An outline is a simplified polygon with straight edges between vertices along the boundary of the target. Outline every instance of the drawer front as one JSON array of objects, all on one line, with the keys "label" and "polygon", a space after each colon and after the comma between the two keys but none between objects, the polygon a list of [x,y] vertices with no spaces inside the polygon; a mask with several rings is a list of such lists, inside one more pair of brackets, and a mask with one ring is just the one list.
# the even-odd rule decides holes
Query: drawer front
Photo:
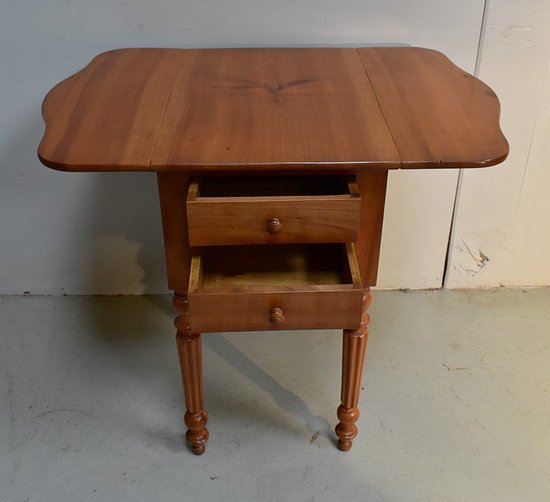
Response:
[{"label": "drawer front", "polygon": [[272,246],[238,246],[204,247],[199,255],[192,257],[188,295],[191,330],[195,332],[331,328],[358,329],[360,322],[364,292],[360,278],[353,244],[292,244]]},{"label": "drawer front", "polygon": [[220,331],[273,330],[296,329],[358,329],[360,321],[364,291],[355,289],[334,290],[270,292],[189,294],[189,306],[191,330],[198,333]]},{"label": "drawer front", "polygon": [[201,197],[196,195],[198,188],[191,186],[189,193],[187,205],[189,240],[191,246],[248,244],[300,243],[352,242],[357,239],[360,215],[360,197],[356,194],[292,196],[224,197]]}]

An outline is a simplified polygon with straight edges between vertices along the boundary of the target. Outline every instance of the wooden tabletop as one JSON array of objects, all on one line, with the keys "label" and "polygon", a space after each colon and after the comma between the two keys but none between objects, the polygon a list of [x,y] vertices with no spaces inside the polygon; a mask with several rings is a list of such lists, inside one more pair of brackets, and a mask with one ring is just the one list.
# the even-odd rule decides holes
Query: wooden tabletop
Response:
[{"label": "wooden tabletop", "polygon": [[42,112],[47,127],[38,151],[40,160],[49,167],[69,171],[152,171],[302,170],[357,171],[367,169],[480,167],[497,164],[506,158],[509,146],[499,127],[499,101],[493,91],[479,80],[455,66],[442,53],[422,48],[396,47],[388,48],[210,49],[120,49],[98,55],[90,64],[52,89],[44,99]]}]

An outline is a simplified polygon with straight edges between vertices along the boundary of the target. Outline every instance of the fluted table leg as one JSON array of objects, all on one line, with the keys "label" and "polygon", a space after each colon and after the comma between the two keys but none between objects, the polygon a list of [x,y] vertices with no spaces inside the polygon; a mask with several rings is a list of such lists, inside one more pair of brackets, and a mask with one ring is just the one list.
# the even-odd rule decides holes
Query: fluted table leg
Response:
[{"label": "fluted table leg", "polygon": [[174,302],[181,314],[175,321],[177,332],[176,338],[185,396],[186,409],[184,420],[188,429],[185,437],[193,452],[198,455],[204,453],[209,434],[206,426],[208,417],[204,409],[202,375],[202,352],[201,335],[197,333],[191,333],[188,326],[187,299],[175,295]]},{"label": "fluted table leg", "polygon": [[359,433],[355,424],[359,416],[358,403],[367,342],[369,317],[367,311],[371,301],[370,291],[368,289],[365,294],[363,315],[359,330],[344,330],[343,335],[341,402],[337,412],[339,422],[335,430],[338,437],[338,448],[343,451],[351,450],[353,438]]}]

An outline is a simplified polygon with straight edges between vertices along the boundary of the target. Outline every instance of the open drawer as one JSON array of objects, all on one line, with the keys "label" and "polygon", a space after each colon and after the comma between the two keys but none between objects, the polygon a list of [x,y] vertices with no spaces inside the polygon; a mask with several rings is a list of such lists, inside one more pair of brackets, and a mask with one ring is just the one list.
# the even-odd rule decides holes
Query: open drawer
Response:
[{"label": "open drawer", "polygon": [[191,246],[249,244],[349,242],[357,240],[360,215],[360,196],[353,176],[310,175],[306,176],[206,176],[192,181],[188,193],[187,206],[189,241]]},{"label": "open drawer", "polygon": [[332,328],[355,329],[359,327],[364,293],[359,274],[353,244],[314,244],[305,245],[205,247],[192,260],[188,295],[191,331],[198,333],[213,331],[238,331],[255,330]]}]

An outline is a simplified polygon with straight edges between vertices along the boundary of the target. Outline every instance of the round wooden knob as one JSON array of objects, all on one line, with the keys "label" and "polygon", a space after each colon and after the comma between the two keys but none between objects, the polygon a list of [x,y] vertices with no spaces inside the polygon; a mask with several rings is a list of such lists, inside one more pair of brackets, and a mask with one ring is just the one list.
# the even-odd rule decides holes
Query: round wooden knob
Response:
[{"label": "round wooden knob", "polygon": [[282,230],[282,223],[277,217],[273,218],[267,222],[267,231],[271,234],[277,234],[281,232]]},{"label": "round wooden knob", "polygon": [[284,317],[284,313],[282,309],[278,307],[273,307],[270,312],[270,316],[269,319],[270,323],[275,325],[283,323],[285,319]]}]

